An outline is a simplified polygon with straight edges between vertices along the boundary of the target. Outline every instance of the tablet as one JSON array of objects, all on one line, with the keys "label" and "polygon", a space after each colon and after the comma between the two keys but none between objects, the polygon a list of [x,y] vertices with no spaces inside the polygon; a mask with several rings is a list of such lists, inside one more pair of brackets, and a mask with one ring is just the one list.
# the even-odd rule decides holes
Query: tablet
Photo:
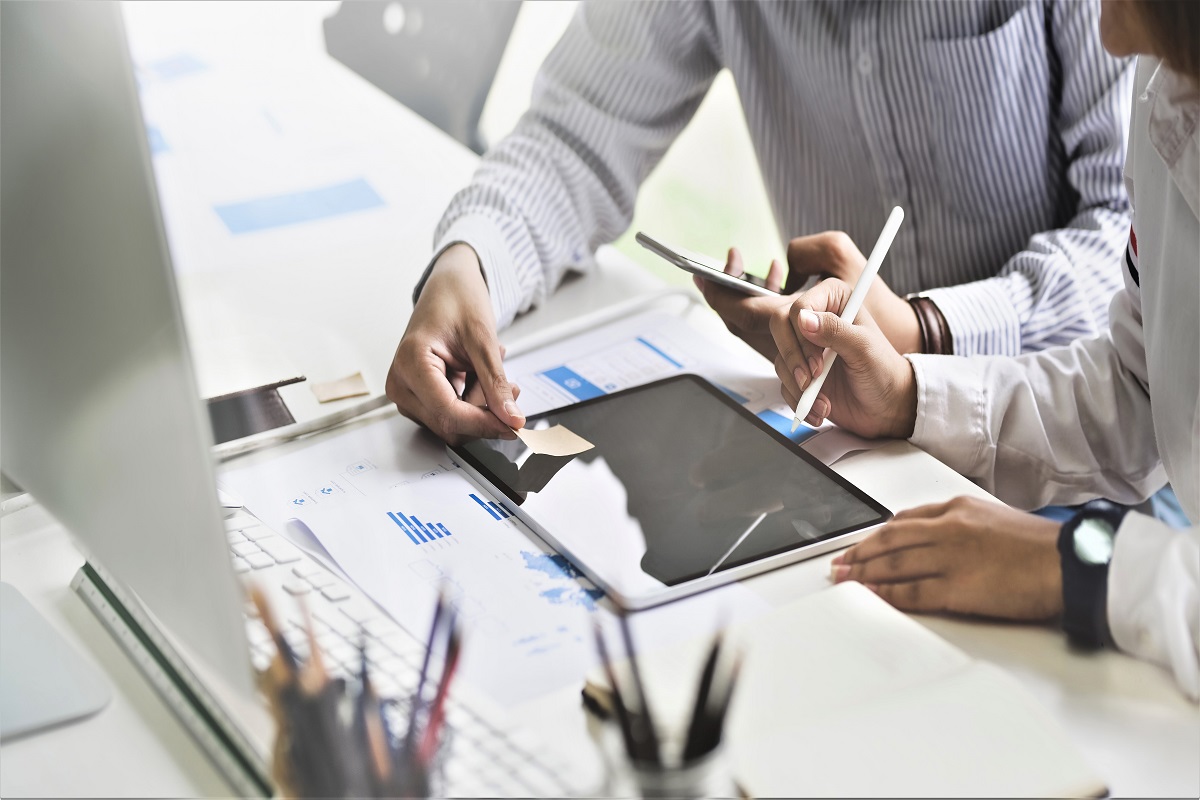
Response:
[{"label": "tablet", "polygon": [[696,375],[679,375],[528,418],[526,427],[535,430],[561,424],[594,446],[572,457],[533,453],[521,440],[476,440],[447,449],[468,475],[503,501],[503,505],[601,588],[619,606],[630,611],[649,607],[852,544],[891,516],[887,509],[749,412],[718,388]]}]

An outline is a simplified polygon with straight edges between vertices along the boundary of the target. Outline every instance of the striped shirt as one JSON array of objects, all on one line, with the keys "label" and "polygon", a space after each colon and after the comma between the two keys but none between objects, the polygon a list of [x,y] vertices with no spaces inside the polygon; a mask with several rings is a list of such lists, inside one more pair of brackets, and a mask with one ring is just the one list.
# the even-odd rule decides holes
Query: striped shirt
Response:
[{"label": "striped shirt", "polygon": [[788,237],[843,229],[863,251],[871,246],[891,205],[902,205],[909,215],[880,274],[899,295],[927,289],[951,327],[956,354],[1011,354],[1043,348],[1106,330],[1109,299],[1122,284],[1121,260],[1130,218],[1122,181],[1133,64],[1104,54],[1098,36],[1097,2],[693,2],[585,3],[538,74],[531,107],[513,131],[486,155],[469,186],[456,195],[434,234],[437,253],[456,241],[470,244],[481,257],[499,327],[547,297],[567,270],[588,271],[598,246],[616,239],[631,223],[638,188],[691,118],[720,69],[729,68],[735,81],[779,230]]}]

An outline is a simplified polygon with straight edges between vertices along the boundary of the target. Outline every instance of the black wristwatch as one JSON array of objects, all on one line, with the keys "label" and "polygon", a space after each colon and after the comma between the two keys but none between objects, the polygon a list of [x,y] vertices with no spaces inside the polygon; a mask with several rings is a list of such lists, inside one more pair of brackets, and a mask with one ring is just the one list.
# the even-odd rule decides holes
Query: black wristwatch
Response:
[{"label": "black wristwatch", "polygon": [[1063,525],[1058,540],[1058,548],[1061,563],[1063,602],[1062,627],[1072,644],[1083,648],[1094,649],[1113,645],[1106,609],[1108,572],[1115,546],[1115,536],[1128,509],[1104,500],[1095,500],[1084,505],[1078,513]]}]

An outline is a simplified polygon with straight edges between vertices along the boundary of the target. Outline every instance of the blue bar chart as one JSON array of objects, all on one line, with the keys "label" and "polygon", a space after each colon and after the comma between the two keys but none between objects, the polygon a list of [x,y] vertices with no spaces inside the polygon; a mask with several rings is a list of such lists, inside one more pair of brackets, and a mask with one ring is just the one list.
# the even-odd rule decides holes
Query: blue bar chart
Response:
[{"label": "blue bar chart", "polygon": [[491,501],[485,501],[473,493],[467,495],[495,520],[501,520],[509,518],[511,515],[503,506]]},{"label": "blue bar chart", "polygon": [[395,525],[401,529],[414,545],[422,545],[438,539],[452,536],[452,532],[440,523],[432,523],[422,522],[416,515],[408,516],[401,512],[387,512],[389,517]]}]

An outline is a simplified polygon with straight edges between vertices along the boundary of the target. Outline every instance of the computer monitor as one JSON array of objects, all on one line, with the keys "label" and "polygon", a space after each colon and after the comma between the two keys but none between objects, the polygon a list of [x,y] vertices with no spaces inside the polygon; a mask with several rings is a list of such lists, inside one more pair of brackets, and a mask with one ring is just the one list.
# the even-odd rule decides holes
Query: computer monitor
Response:
[{"label": "computer monitor", "polygon": [[211,454],[212,435],[199,396],[187,345],[121,13],[116,3],[4,2],[0,4],[0,376],[0,469],[31,493],[72,533],[89,559],[136,596],[166,630],[247,700],[253,692],[239,590],[231,565],[217,498]]}]

